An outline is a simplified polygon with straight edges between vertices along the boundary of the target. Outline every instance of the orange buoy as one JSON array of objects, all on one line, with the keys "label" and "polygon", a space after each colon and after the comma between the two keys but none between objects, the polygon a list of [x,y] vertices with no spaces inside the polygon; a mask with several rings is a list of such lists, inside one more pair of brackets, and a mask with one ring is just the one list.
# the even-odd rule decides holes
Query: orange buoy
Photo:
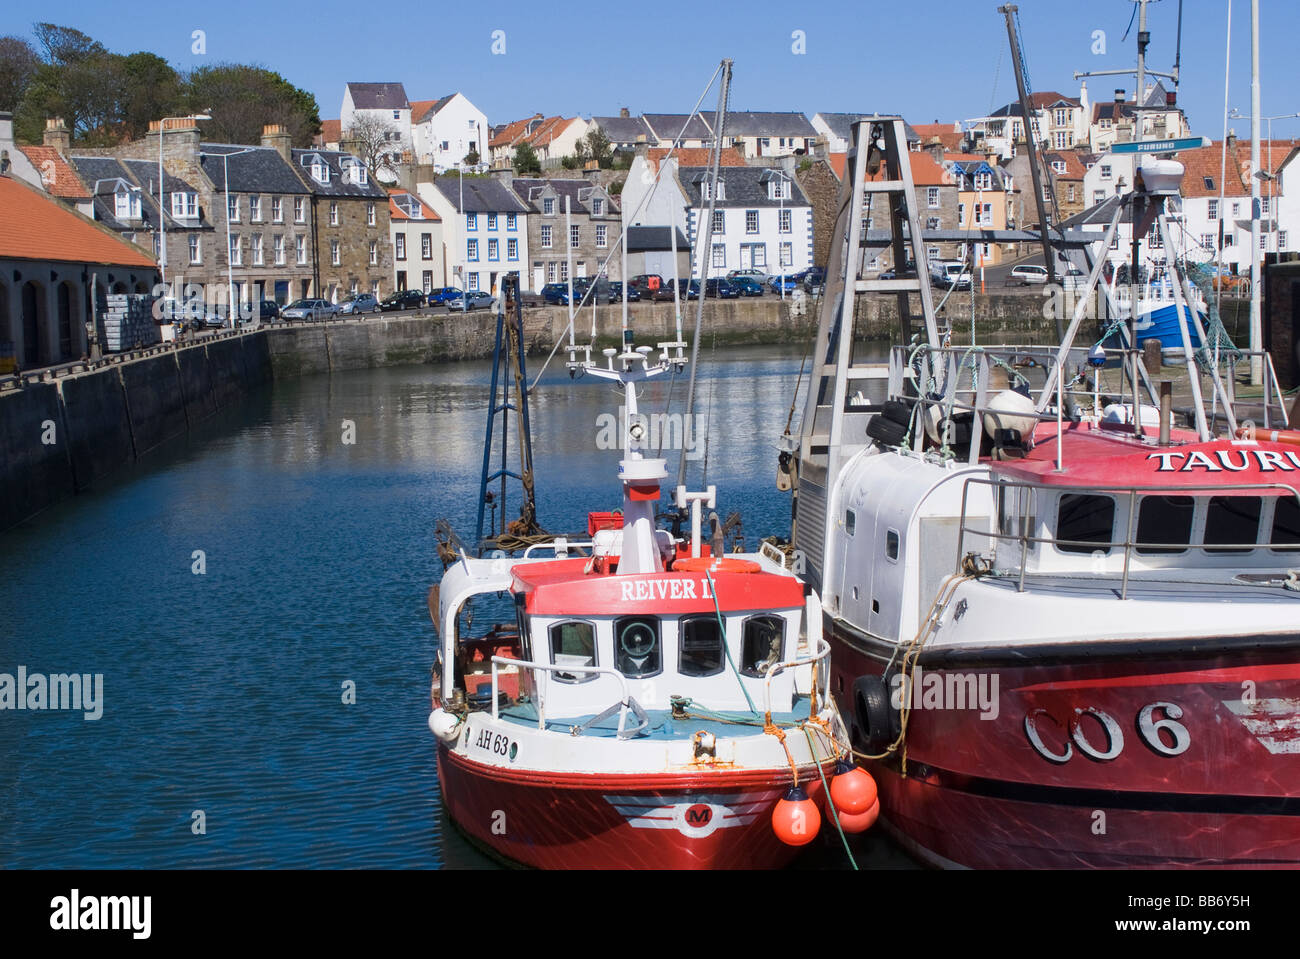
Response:
[{"label": "orange buoy", "polygon": [[796,786],[791,788],[783,799],[777,802],[773,812],[772,823],[775,834],[783,843],[793,846],[803,846],[815,839],[819,831],[821,823],[821,816],[814,801],[810,799],[804,790]]},{"label": "orange buoy", "polygon": [[842,830],[847,833],[856,834],[866,831],[876,822],[880,812],[880,803],[878,797],[873,804],[865,812],[857,814],[850,814],[843,811],[839,812],[839,823]]},{"label": "orange buoy", "polygon": [[837,811],[842,814],[859,815],[867,811],[877,800],[877,786],[871,775],[864,770],[841,759],[837,765],[835,774],[830,782],[830,797]]},{"label": "orange buoy", "polygon": [[762,569],[757,562],[725,557],[691,557],[675,560],[672,566],[673,571],[692,572],[727,573],[757,573]]}]

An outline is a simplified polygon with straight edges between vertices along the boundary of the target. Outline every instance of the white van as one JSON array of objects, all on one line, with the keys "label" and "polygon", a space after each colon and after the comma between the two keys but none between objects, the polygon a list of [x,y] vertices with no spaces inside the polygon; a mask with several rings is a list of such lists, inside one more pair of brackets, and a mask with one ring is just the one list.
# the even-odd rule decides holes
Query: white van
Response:
[{"label": "white van", "polygon": [[1045,266],[1035,265],[1019,265],[1012,268],[1010,275],[1013,280],[1017,280],[1024,285],[1033,284],[1046,284],[1048,277],[1048,272]]}]

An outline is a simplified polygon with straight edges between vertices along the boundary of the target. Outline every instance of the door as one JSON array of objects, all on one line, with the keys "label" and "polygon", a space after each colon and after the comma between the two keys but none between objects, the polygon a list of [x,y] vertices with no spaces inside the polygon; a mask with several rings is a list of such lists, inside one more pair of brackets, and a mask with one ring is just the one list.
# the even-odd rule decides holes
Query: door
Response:
[{"label": "door", "polygon": [[531,290],[536,291],[540,291],[545,284],[544,266],[540,263],[534,263],[533,268],[533,277]]}]

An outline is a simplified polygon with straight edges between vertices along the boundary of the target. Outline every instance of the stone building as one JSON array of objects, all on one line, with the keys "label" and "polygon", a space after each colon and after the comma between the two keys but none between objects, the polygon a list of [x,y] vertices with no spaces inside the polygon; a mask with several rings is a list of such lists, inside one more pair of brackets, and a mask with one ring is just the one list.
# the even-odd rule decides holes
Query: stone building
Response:
[{"label": "stone building", "polygon": [[[540,290],[543,284],[568,281],[568,262],[572,261],[574,278],[593,277],[603,272],[607,279],[622,280],[622,271],[618,246],[621,218],[618,202],[601,187],[583,179],[549,179],[513,178],[511,188],[529,208],[527,218],[528,246],[531,256],[524,284],[529,289]],[[568,232],[566,236],[566,202],[568,209]]]}]

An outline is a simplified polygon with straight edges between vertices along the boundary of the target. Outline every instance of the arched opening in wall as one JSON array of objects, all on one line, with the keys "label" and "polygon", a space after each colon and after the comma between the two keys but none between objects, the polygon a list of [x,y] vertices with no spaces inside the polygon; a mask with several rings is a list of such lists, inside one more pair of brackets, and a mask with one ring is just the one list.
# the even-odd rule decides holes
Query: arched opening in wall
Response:
[{"label": "arched opening in wall", "polygon": [[64,282],[59,284],[56,291],[56,300],[59,360],[66,360],[73,357],[73,304],[74,292],[70,283]]},{"label": "arched opening in wall", "polygon": [[122,281],[118,281],[113,284],[111,292],[115,294],[124,294],[128,293],[128,288],[126,283]]},{"label": "arched opening in wall", "polygon": [[144,281],[138,281],[135,285],[135,293],[138,295],[147,295],[150,291],[149,285]]},{"label": "arched opening in wall", "polygon": [[45,291],[42,285],[34,281],[28,281],[22,288],[22,364],[24,369],[30,369],[42,366],[46,358],[47,348],[42,341],[42,333],[46,323]]}]

